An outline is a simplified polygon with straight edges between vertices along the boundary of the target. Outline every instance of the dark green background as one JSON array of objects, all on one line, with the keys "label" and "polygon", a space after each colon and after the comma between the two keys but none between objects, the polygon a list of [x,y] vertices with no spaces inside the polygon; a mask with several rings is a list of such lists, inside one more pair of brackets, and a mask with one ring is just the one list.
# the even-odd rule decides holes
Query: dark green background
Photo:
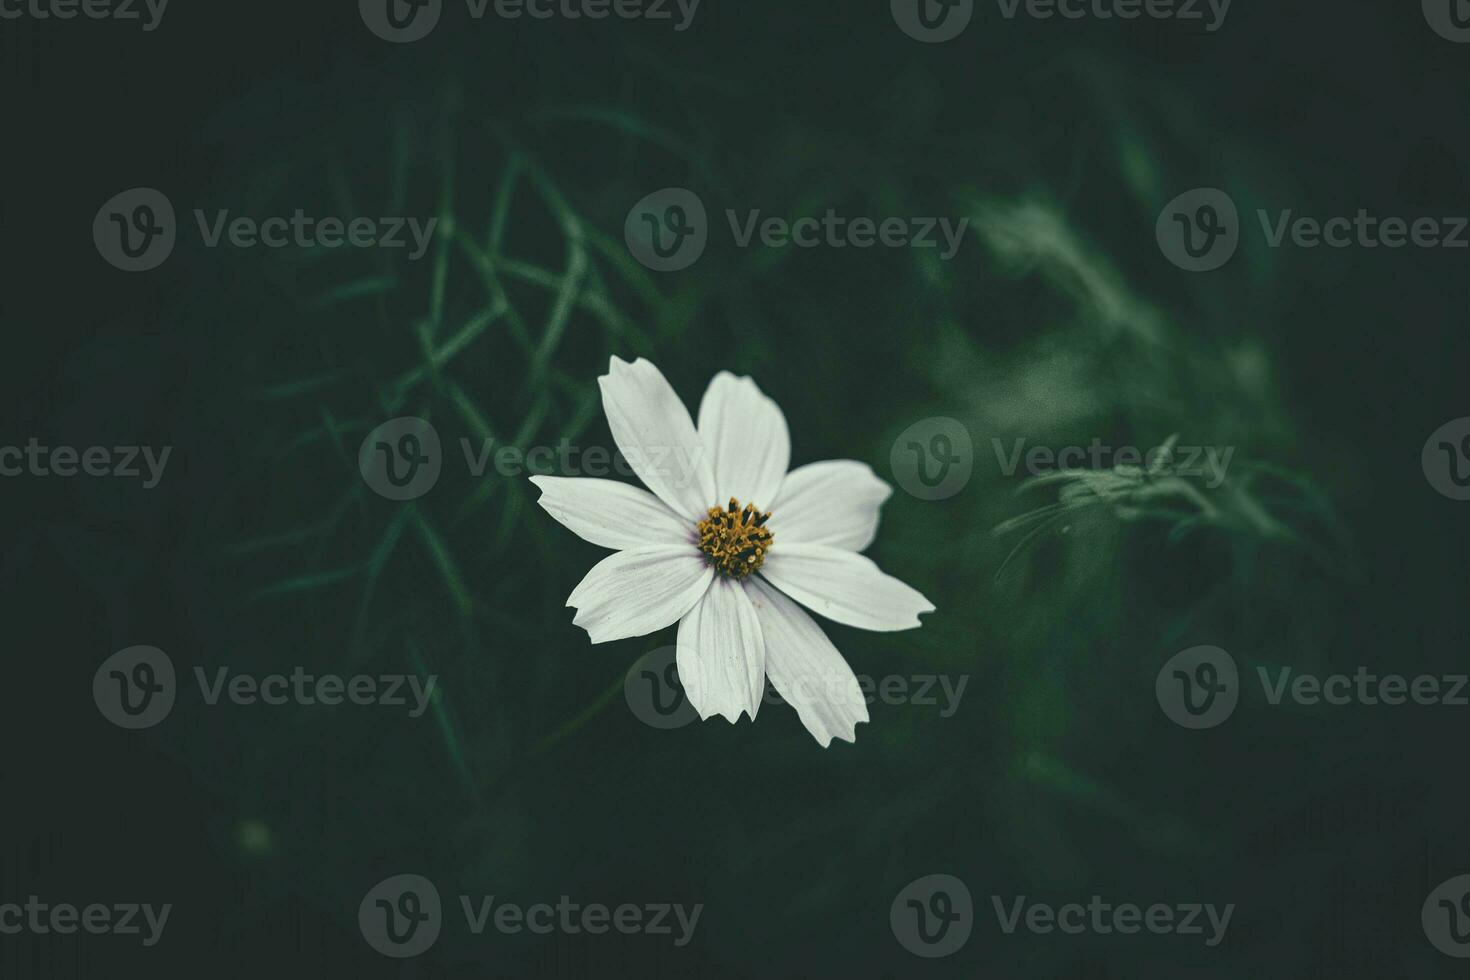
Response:
[{"label": "dark green background", "polygon": [[[1162,716],[1152,686],[1163,660],[1196,643],[1225,646],[1243,668],[1439,673],[1463,670],[1469,509],[1432,491],[1418,461],[1427,434],[1465,410],[1466,252],[1267,249],[1253,224],[1231,265],[1194,277],[1167,263],[1153,241],[1158,209],[1187,188],[1221,186],[1241,205],[1320,216],[1467,214],[1465,88],[1470,51],[1430,32],[1417,4],[1236,2],[1221,32],[1173,22],[1007,22],[983,2],[967,34],[944,46],[922,46],[897,31],[884,2],[705,2],[687,33],[660,22],[471,22],[456,3],[429,40],[393,47],[367,34],[352,3],[173,4],[155,33],[118,23],[0,23],[6,117],[0,221],[6,402],[1,443],[172,445],[174,458],[157,490],[110,480],[7,479],[3,600],[10,636],[0,690],[0,899],[173,902],[176,909],[156,950],[115,937],[0,937],[0,976],[1430,978],[1457,974],[1421,933],[1419,905],[1437,883],[1470,870],[1463,801],[1466,708],[1269,708],[1249,696],[1223,728],[1187,733]],[[563,601],[601,552],[550,521],[524,482],[465,474],[457,438],[612,446],[593,393],[610,354],[652,358],[692,406],[716,369],[752,374],[788,413],[794,461],[864,459],[886,478],[893,438],[926,416],[960,418],[976,438],[975,478],[943,503],[895,494],[871,556],[937,604],[921,631],[884,635],[825,625],[859,674],[969,675],[959,712],[877,704],[855,743],[820,750],[787,708],[660,733],[636,721],[620,695],[628,665],[675,632],[591,648]],[[88,231],[100,203],[126,187],[159,187],[181,212],[446,215],[484,241],[511,158],[524,164],[506,202],[502,258],[562,274],[570,214],[616,247],[628,208],[653,189],[685,185],[721,212],[972,217],[976,227],[952,263],[929,252],[734,249],[724,227],[692,270],[658,277],[593,247],[589,298],[537,359],[553,293],[518,279],[509,284],[530,348],[500,321],[401,407],[433,419],[450,448],[444,479],[410,511],[366,492],[353,459],[388,383],[420,362],[417,324],[453,331],[486,305],[485,284],[456,250],[435,316],[435,260],[204,249],[191,226],[163,268],[130,277],[101,262]],[[1000,570],[1020,537],[992,529],[1056,495],[1015,496],[990,443],[1154,445],[1170,436],[1238,450],[1211,521],[1093,507],[1034,539]],[[187,668],[438,673],[445,698],[424,720],[368,710],[207,708],[189,693],[156,730],[125,734],[105,723],[89,698],[92,672],[114,650],[145,642]],[[703,902],[696,940],[683,950],[658,937],[470,937],[452,924],[433,951],[406,966],[379,957],[357,934],[356,903],[376,881],[404,871],[428,875],[445,896],[492,893],[507,901]],[[1220,948],[1189,938],[1000,935],[989,895],[1083,902],[1095,892],[1115,901],[1237,904]],[[938,871],[965,879],[979,904],[975,936],[951,960],[917,960],[889,932],[888,904],[909,880]],[[281,545],[270,538],[334,517],[327,532]]]}]

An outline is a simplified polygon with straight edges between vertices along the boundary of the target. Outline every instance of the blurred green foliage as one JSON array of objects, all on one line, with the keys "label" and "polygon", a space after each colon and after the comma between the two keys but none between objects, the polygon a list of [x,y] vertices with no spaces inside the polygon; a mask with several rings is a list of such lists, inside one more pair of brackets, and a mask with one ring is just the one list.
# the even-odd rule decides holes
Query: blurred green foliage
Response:
[{"label": "blurred green foliage", "polygon": [[[1208,158],[1243,208],[1283,192],[1268,159],[1195,115],[1171,89],[1088,56],[1047,63],[973,111],[970,127],[947,126],[941,81],[918,67],[893,72],[863,139],[744,103],[738,84],[683,74],[699,113],[658,87],[667,70],[630,53],[642,95],[487,110],[462,79],[380,117],[368,112],[242,161],[219,190],[246,212],[329,198],[344,215],[437,215],[441,232],[421,263],[394,252],[300,251],[262,260],[272,293],[219,283],[230,329],[250,334],[219,372],[251,424],[228,435],[240,467],[209,511],[215,585],[231,599],[204,648],[224,662],[439,675],[431,726],[344,711],[303,713],[278,730],[197,731],[190,764],[237,801],[241,861],[279,852],[275,890],[313,888],[347,915],[343,884],[410,867],[456,889],[540,900],[566,893],[707,902],[694,976],[755,976],[821,952],[831,967],[907,963],[887,939],[887,899],[912,877],[941,870],[972,879],[982,910],[988,893],[1254,902],[1241,942],[1210,953],[1182,943],[1120,958],[1099,940],[971,951],[968,966],[1085,976],[1090,964],[1121,961],[1124,976],[1237,976],[1267,950],[1289,972],[1319,956],[1312,935],[1281,936],[1262,924],[1291,915],[1303,892],[1269,842],[1337,788],[1281,770],[1252,775],[1244,768],[1294,721],[1265,722],[1233,743],[1182,738],[1153,704],[1153,673],[1174,651],[1206,641],[1236,650],[1243,672],[1281,657],[1323,664],[1364,568],[1324,481],[1340,477],[1285,389],[1273,308],[1296,295],[1279,257],[1243,250],[1232,278],[1177,275],[1152,248],[1152,218]],[[796,464],[834,456],[866,460],[885,476],[893,438],[919,418],[954,416],[975,436],[975,476],[959,496],[935,503],[895,494],[871,555],[938,605],[920,631],[885,636],[826,626],[859,675],[968,675],[960,711],[876,704],[855,745],[819,750],[786,708],[766,708],[755,725],[712,722],[666,734],[640,725],[621,700],[624,671],[674,633],[592,648],[564,601],[600,553],[539,512],[525,477],[470,474],[459,446],[611,445],[595,383],[611,355],[652,358],[691,405],[717,369],[752,374],[789,416]],[[971,231],[953,262],[931,251],[738,249],[720,235],[725,207],[794,218],[825,213],[969,217]],[[625,210],[647,192],[673,184],[698,190],[716,225],[710,252],[689,271],[660,277],[633,263],[620,241]],[[431,419],[445,442],[445,473],[431,495],[403,505],[376,498],[357,475],[356,446],[374,425],[398,414]],[[1169,455],[1146,467],[1075,468],[1028,480],[999,467],[1002,445],[1084,446],[1097,437],[1112,445],[1233,447],[1234,461],[1220,486],[1177,472]],[[530,973],[566,967],[551,948],[528,942],[496,955]],[[673,959],[641,948],[602,953],[607,971]],[[449,936],[445,963],[484,955]]]}]

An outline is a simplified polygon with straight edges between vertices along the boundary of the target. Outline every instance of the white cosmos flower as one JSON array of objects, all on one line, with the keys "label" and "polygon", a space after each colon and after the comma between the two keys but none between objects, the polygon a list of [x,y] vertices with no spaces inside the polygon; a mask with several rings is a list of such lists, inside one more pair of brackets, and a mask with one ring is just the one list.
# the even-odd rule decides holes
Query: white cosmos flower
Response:
[{"label": "white cosmos flower", "polygon": [[918,615],[935,609],[924,596],[859,555],[875,538],[881,506],[893,491],[867,465],[849,459],[813,463],[788,472],[790,445],[786,421],[778,406],[749,379],[719,372],[705,391],[696,424],[660,371],[645,359],[630,364],[614,357],[608,374],[599,379],[605,412],[618,448],[651,493],[626,483],[592,478],[533,477],[543,509],[585,540],[616,552],[593,567],[567,600],[594,644],[644,635],[678,622],[677,669],[687,698],[704,720],[718,713],[735,723],[743,711],[755,719],[767,677],[824,748],[835,738],[854,741],[856,723],[869,721],[864,696],[850,667],[803,606],[839,623],[875,631],[897,631],[920,626]]}]

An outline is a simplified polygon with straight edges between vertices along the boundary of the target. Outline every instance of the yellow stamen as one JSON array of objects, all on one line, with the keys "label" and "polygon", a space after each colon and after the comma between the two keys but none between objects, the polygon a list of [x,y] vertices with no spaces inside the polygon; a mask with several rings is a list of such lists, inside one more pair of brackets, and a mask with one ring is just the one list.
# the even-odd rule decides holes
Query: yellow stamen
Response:
[{"label": "yellow stamen", "polygon": [[707,556],[707,562],[721,574],[742,580],[761,567],[774,539],[772,532],[764,526],[771,516],[770,512],[761,512],[750,503],[742,508],[738,500],[732,497],[726,510],[716,506],[709,509],[707,518],[698,522],[699,548]]}]

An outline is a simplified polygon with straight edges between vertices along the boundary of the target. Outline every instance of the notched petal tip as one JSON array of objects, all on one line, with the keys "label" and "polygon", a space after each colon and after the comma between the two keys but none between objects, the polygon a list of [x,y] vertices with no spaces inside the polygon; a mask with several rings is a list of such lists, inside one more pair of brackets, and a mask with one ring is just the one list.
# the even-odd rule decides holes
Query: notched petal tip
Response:
[{"label": "notched petal tip", "polygon": [[624,638],[611,629],[600,629],[597,623],[586,623],[584,610],[577,606],[569,599],[566,606],[577,610],[572,621],[574,626],[581,628],[586,632],[591,645],[598,645]]},{"label": "notched petal tip", "polygon": [[831,745],[834,740],[852,744],[856,743],[856,725],[868,723],[869,719],[864,717],[856,720],[852,726],[846,732],[836,731],[828,734],[825,740],[819,737],[815,738],[823,749],[830,749]]},{"label": "notched petal tip", "polygon": [[573,598],[569,598],[565,606],[574,609],[574,615],[572,621],[573,625],[583,629],[588,635],[590,642],[594,644],[598,642],[594,627],[587,624],[584,620],[584,613],[580,606],[575,605]]},{"label": "notched petal tip", "polygon": [[729,709],[712,710],[707,714],[701,711],[701,720],[707,721],[715,717],[719,717],[724,719],[732,725],[738,724],[743,716],[748,714],[747,710],[741,709],[736,710],[732,713]]},{"label": "notched petal tip", "polygon": [[615,354],[610,356],[607,372],[599,377],[599,381],[609,378],[616,374],[634,370],[651,369],[658,371],[657,367],[649,359],[642,357],[637,357],[630,361],[624,360]]},{"label": "notched petal tip", "polygon": [[917,628],[923,625],[919,617],[936,611],[935,605],[922,594],[915,590],[915,594],[920,604],[915,607],[912,625],[908,628]]},{"label": "notched petal tip", "polygon": [[715,708],[707,708],[695,703],[693,699],[688,698],[686,690],[685,697],[699,716],[701,721],[708,721],[714,718],[722,718],[732,725],[738,724],[743,716],[749,716],[753,722],[754,717],[746,707],[739,707],[732,710],[730,706]]},{"label": "notched petal tip", "polygon": [[915,601],[912,624],[909,628],[917,628],[923,626],[920,617],[936,612],[936,606],[925,596],[917,590],[913,590]]},{"label": "notched petal tip", "polygon": [[605,394],[609,383],[613,381],[618,376],[632,369],[632,364],[613,355],[610,359],[607,371],[596,378],[597,382],[601,391]]}]

